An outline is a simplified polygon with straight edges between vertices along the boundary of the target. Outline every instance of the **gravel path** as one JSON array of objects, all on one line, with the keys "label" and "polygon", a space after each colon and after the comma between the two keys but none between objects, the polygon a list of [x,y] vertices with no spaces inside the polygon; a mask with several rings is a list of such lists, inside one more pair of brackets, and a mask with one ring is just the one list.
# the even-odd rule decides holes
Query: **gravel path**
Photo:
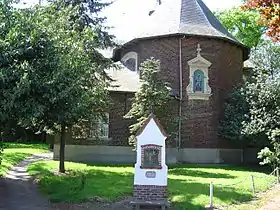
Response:
[{"label": "gravel path", "polygon": [[[279,210],[280,208],[280,196],[278,195],[279,196],[275,197],[269,201],[270,202],[258,210]],[[276,190],[280,190],[279,185],[276,189]]]},{"label": "gravel path", "polygon": [[33,155],[21,162],[16,166],[10,169],[4,177],[0,179],[0,210],[52,210],[51,206],[48,200],[39,194],[37,189],[37,185],[33,182],[32,177],[29,176],[27,172],[27,168],[29,164],[38,161],[44,160],[48,160],[52,159],[52,153],[43,153],[45,154]]}]

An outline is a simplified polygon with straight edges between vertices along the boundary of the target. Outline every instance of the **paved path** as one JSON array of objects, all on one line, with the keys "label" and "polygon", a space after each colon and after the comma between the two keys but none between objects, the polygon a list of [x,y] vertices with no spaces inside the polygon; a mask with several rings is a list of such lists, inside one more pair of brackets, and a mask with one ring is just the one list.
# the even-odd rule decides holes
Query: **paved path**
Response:
[{"label": "paved path", "polygon": [[45,154],[33,155],[20,163],[16,166],[10,169],[5,176],[5,177],[0,179],[0,210],[50,210],[52,209],[47,199],[40,195],[36,186],[33,182],[32,177],[29,176],[27,172],[27,168],[29,164],[38,161],[43,160],[47,160],[52,159],[52,153],[43,153]]}]

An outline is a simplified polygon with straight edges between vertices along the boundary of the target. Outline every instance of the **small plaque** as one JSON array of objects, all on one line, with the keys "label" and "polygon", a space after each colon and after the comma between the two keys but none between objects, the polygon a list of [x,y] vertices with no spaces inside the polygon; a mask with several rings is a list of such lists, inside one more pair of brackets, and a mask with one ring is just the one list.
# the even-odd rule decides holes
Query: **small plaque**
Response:
[{"label": "small plaque", "polygon": [[154,171],[147,171],[146,174],[145,174],[147,178],[155,178],[156,176],[156,172]]}]

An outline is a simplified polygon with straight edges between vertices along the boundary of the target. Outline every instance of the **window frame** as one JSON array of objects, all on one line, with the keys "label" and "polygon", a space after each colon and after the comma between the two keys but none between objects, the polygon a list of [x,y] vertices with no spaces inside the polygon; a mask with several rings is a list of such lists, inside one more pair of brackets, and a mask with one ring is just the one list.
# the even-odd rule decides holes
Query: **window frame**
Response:
[{"label": "window frame", "polygon": [[[154,144],[148,144],[144,145],[141,145],[141,164],[140,168],[143,169],[162,169],[162,146]],[[159,151],[158,156],[158,161],[159,165],[157,166],[149,166],[148,164],[148,166],[144,164],[144,158],[145,150],[148,149],[155,149]]]},{"label": "window frame", "polygon": [[[97,137],[98,138],[102,140],[109,140],[109,129],[110,121],[110,117],[109,113],[105,113],[105,117],[107,118],[107,122],[105,124],[103,117],[99,118],[99,119],[92,123],[91,124],[90,132],[89,137],[89,139],[93,139]],[[96,137],[94,134],[94,130],[96,129],[98,135]],[[104,133],[108,135],[102,135],[102,130],[106,130],[105,131]]]}]

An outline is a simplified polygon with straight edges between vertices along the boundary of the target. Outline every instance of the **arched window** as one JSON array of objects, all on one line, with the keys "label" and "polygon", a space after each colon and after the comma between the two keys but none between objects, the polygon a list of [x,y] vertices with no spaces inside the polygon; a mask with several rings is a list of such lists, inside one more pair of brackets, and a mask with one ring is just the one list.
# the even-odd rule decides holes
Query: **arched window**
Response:
[{"label": "arched window", "polygon": [[193,76],[193,88],[194,92],[202,92],[203,94],[204,90],[204,78],[205,80],[204,72],[200,70],[195,70]]},{"label": "arched window", "polygon": [[138,70],[138,54],[135,52],[132,51],[127,53],[122,57],[121,61],[126,67],[132,71],[133,71],[137,72]]}]

